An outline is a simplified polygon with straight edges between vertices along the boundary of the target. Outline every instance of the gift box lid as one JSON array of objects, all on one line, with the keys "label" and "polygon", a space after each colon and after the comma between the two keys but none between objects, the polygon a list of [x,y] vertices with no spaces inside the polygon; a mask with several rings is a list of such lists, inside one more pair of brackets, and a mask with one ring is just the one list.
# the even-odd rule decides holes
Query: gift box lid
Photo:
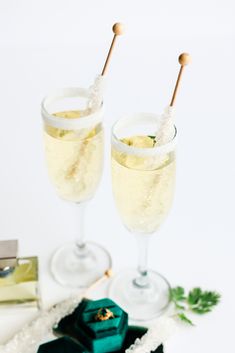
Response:
[{"label": "gift box lid", "polygon": [[[55,340],[42,344],[39,348],[37,353],[88,353],[87,349],[77,341],[75,341],[69,337],[64,336]],[[129,326],[127,332],[126,337],[120,350],[119,350],[114,353],[123,353],[134,343],[137,338],[139,338],[146,333],[147,329],[143,327],[137,326]],[[163,353],[163,347],[161,344],[156,350],[151,353]]]},{"label": "gift box lid", "polygon": [[85,353],[88,352],[84,350],[84,347],[77,342],[77,343],[74,341],[69,337],[64,336],[55,340],[45,343],[41,345],[40,346],[37,352],[38,353]]}]

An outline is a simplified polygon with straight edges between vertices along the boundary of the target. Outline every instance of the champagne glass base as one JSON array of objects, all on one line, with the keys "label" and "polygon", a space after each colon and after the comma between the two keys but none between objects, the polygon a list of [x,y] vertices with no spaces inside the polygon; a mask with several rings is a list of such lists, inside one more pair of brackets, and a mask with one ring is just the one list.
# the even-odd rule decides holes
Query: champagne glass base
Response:
[{"label": "champagne glass base", "polygon": [[134,280],[140,276],[137,270],[126,270],[116,276],[111,283],[109,291],[109,297],[122,307],[128,314],[130,318],[135,321],[148,321],[160,316],[168,307],[170,303],[170,286],[167,280],[163,276],[156,272],[152,271],[148,271],[149,285],[146,287],[141,287],[136,284]]},{"label": "champagne glass base", "polygon": [[75,242],[66,244],[58,249],[57,250],[52,258],[51,265],[51,271],[54,278],[60,285],[72,288],[88,288],[91,284],[104,275],[105,271],[111,268],[112,264],[111,257],[107,250],[98,244],[91,242],[86,242],[83,246],[78,246]]}]

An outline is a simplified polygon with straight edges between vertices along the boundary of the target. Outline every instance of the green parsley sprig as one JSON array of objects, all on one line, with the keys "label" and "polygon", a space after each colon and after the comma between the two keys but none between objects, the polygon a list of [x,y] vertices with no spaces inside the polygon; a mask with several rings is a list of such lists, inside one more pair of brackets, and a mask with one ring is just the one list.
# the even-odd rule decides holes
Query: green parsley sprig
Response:
[{"label": "green parsley sprig", "polygon": [[174,304],[176,309],[176,316],[182,321],[191,325],[194,325],[192,321],[186,316],[185,312],[192,312],[198,314],[202,314],[209,313],[213,308],[215,306],[219,303],[221,296],[218,292],[212,291],[204,291],[199,287],[191,289],[187,295],[186,294],[184,288],[180,286],[171,289],[170,296],[171,296],[171,300]]}]

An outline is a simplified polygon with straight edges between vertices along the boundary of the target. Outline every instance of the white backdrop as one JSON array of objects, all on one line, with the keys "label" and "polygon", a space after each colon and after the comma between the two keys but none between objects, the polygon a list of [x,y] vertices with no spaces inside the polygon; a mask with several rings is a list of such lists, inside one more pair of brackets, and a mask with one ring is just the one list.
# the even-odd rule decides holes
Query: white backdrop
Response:
[{"label": "white backdrop", "polygon": [[[173,337],[166,347],[166,353],[184,353],[232,351],[235,309],[234,302],[234,208],[234,185],[235,171],[233,162],[235,117],[234,99],[235,59],[234,41],[235,37],[234,15],[235,7],[232,0],[166,1],[55,0],[34,1],[30,0],[0,0],[0,105],[1,117],[0,140],[0,236],[5,239],[15,237],[20,238],[20,255],[37,255],[40,259],[40,267],[42,298],[45,306],[67,296],[70,292],[58,286],[49,275],[48,262],[54,249],[76,235],[76,215],[67,204],[59,200],[49,182],[44,162],[40,113],[40,102],[44,95],[54,88],[68,86],[89,86],[94,78],[101,70],[112,36],[111,27],[114,22],[119,21],[126,23],[126,33],[118,42],[109,71],[109,81],[105,101],[106,154],[103,178],[96,195],[87,209],[86,222],[87,237],[105,245],[112,253],[115,271],[136,264],[135,240],[126,232],[115,209],[111,192],[109,157],[110,128],[115,120],[125,112],[161,112],[169,101],[179,67],[176,59],[183,50],[192,54],[192,64],[186,69],[177,102],[176,116],[179,135],[177,184],[175,201],[171,212],[159,235],[152,239],[149,257],[149,265],[165,275],[173,285],[181,284],[187,288],[198,285],[210,289],[216,289],[222,293],[222,303],[208,316],[196,318],[197,326]],[[0,342],[4,341],[35,313],[28,311],[0,311]]]}]

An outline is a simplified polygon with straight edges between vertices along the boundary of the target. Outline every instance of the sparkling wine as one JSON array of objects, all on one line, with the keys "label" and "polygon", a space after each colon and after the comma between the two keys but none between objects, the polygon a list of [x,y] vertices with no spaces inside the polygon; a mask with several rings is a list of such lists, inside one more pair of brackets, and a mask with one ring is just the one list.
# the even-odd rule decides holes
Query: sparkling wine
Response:
[{"label": "sparkling wine", "polygon": [[[147,155],[125,153],[125,150],[121,151],[112,146],[112,175],[113,189],[115,201],[123,222],[129,230],[139,233],[147,234],[152,233],[157,230],[167,215],[171,206],[173,197],[175,180],[175,152],[170,152],[165,154]],[[157,147],[157,141],[151,136],[135,136],[120,140],[127,145],[143,149]]]},{"label": "sparkling wine", "polygon": [[[59,196],[67,201],[80,202],[85,201],[91,198],[94,194],[100,180],[103,163],[103,133],[102,124],[100,123],[92,128],[84,128],[77,130],[65,130],[46,124],[44,126],[44,134],[46,159],[49,176],[56,189]],[[59,118],[74,119],[81,118],[86,119],[87,111],[65,111],[52,114]]]}]

